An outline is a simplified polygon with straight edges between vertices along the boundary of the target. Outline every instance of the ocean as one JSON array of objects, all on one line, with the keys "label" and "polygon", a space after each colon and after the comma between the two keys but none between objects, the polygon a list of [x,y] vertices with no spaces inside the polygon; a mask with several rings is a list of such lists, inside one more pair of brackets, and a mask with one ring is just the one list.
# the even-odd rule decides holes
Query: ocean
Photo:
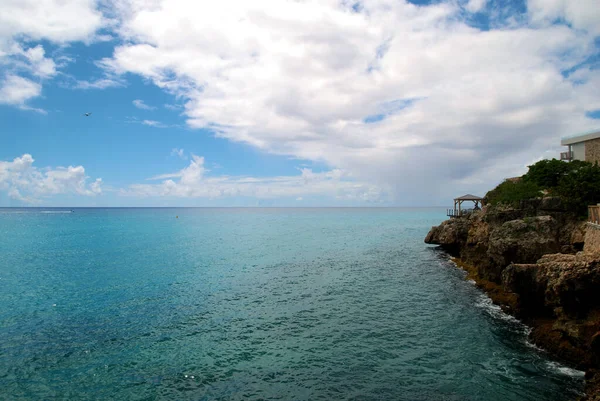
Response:
[{"label": "ocean", "polygon": [[547,354],[527,342],[528,328],[493,305],[441,251],[422,242],[429,229],[446,218],[444,209],[373,208],[273,209],[152,208],[96,209],[0,209],[0,400],[500,400],[574,400],[583,391],[583,373],[554,362]]}]

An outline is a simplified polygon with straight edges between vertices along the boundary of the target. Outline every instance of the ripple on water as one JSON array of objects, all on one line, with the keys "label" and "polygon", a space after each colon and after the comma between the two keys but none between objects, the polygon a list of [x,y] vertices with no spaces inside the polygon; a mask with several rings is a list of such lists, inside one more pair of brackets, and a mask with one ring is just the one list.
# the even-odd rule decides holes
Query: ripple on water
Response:
[{"label": "ripple on water", "polygon": [[423,245],[422,237],[440,219],[437,211],[369,210],[231,210],[177,209],[177,222],[169,209],[120,211],[76,211],[77,218],[33,215],[0,215],[0,226],[7,237],[0,245],[0,301],[6,308],[0,312],[1,337],[0,386],[13,399],[125,399],[256,400],[260,399],[331,400],[559,400],[571,398],[581,391],[581,374],[549,360],[546,354],[526,346],[527,328],[495,306],[434,250]]}]

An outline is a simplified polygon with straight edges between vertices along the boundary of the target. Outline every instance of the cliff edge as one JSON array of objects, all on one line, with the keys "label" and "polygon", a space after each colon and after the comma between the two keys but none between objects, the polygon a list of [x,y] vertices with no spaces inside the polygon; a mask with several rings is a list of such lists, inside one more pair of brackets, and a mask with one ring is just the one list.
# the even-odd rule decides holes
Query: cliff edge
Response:
[{"label": "cliff edge", "polygon": [[489,206],[463,217],[450,219],[431,229],[425,239],[426,243],[439,245],[452,256],[490,297],[506,311],[518,317],[532,327],[531,340],[565,362],[580,369],[586,370],[586,399],[600,401],[600,226],[584,223],[559,208],[542,206],[555,201],[549,200],[532,209],[517,209],[500,205]]}]

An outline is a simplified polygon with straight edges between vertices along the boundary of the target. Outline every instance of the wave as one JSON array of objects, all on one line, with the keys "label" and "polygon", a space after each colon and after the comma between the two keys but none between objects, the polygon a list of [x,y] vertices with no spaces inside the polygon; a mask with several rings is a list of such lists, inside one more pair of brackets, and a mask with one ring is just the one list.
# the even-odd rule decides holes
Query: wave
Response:
[{"label": "wave", "polygon": [[586,372],[572,368],[562,365],[561,364],[557,362],[550,361],[546,363],[549,369],[564,375],[566,375],[571,377],[582,378]]},{"label": "wave", "polygon": [[493,303],[492,299],[482,292],[477,298],[475,305],[476,306],[482,309],[491,316],[498,319],[513,323],[516,323],[523,328],[523,331],[529,330],[529,328],[519,320],[513,316],[503,311],[501,307]]},{"label": "wave", "polygon": [[[482,309],[492,317],[498,319],[511,323],[514,330],[522,333],[525,345],[541,353],[546,353],[546,351],[529,341],[529,336],[532,330],[532,328],[526,325],[515,317],[504,312],[501,307],[493,303],[493,301],[485,294],[480,294],[475,303],[475,306]],[[548,369],[560,374],[575,378],[582,378],[586,372],[572,368],[555,361],[547,361],[546,365]]]}]

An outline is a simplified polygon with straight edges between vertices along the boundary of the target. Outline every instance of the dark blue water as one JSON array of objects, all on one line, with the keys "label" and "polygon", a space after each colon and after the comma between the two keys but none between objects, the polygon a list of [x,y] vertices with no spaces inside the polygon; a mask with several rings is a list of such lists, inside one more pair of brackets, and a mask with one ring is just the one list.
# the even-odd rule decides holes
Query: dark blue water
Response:
[{"label": "dark blue water", "polygon": [[420,209],[75,209],[75,213],[42,213],[42,209],[20,210],[0,208],[0,398],[9,400],[52,399],[86,400],[101,399],[124,400],[316,400],[562,400],[575,398],[582,390],[582,374],[555,363],[526,342],[526,328],[500,312],[439,251],[422,243],[427,230],[444,218],[444,210]]}]

